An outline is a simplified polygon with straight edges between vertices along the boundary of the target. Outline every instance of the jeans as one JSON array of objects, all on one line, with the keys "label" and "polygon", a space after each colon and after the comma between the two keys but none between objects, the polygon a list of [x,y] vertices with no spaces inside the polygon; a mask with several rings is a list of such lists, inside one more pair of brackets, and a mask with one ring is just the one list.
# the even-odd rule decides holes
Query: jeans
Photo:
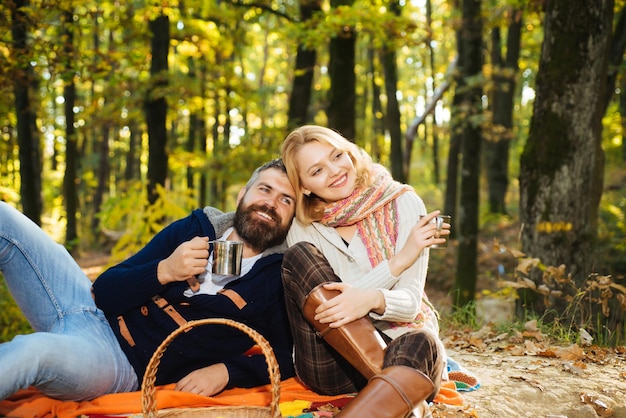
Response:
[{"label": "jeans", "polygon": [[0,201],[0,270],[14,299],[35,331],[31,334],[17,336],[12,341],[0,344],[0,399],[4,399],[19,390],[33,385],[47,395],[62,400],[86,400],[108,393],[131,391],[138,389],[138,380],[136,374],[121,348],[102,311],[96,307],[91,295],[91,282],[64,247],[55,242],[31,220],[6,203]]}]

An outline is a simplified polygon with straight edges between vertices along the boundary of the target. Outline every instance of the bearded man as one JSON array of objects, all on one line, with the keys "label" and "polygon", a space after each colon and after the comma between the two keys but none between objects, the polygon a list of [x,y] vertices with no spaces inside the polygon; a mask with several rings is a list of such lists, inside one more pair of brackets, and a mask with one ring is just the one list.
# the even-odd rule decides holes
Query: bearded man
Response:
[{"label": "bearded man", "polygon": [[[123,262],[108,269],[92,284],[69,254],[22,214],[7,204],[0,202],[0,269],[14,298],[35,330],[33,334],[21,335],[0,346],[0,400],[23,388],[34,386],[50,397],[67,400],[91,399],[104,394],[137,390],[153,353],[166,337],[187,321],[209,318],[229,318],[248,325],[269,340],[277,359],[282,380],[294,376],[292,357],[293,344],[287,320],[281,281],[281,264],[285,238],[294,216],[295,194],[281,160],[274,160],[256,169],[237,197],[237,212],[225,213],[212,207],[197,210],[164,228],[140,251]],[[247,354],[254,342],[240,330],[221,325],[206,325],[192,329],[173,340],[160,361],[155,385],[175,383],[178,390],[210,396],[230,387],[250,387],[269,383],[269,377],[264,356]],[[221,276],[211,273],[214,240],[242,241],[243,245],[241,272],[236,276]]]}]

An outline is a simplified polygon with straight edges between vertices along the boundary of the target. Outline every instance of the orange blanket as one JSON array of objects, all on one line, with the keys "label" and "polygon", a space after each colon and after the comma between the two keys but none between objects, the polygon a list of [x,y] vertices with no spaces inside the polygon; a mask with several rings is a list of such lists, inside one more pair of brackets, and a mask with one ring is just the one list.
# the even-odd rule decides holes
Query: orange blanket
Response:
[{"label": "orange blanket", "polygon": [[[78,416],[119,415],[126,416],[138,415],[142,413],[141,392],[134,392],[105,395],[90,401],[77,402],[56,400],[45,396],[33,388],[21,391],[9,398],[0,402],[0,416],[30,418],[34,417],[45,418],[74,418]],[[159,387],[156,393],[157,408],[162,409],[168,408],[197,407],[224,405],[249,405],[260,406],[269,405],[271,398],[270,387],[266,385],[249,389],[235,389],[227,390],[214,397],[206,397],[173,390],[174,384]],[[281,411],[286,404],[296,401],[315,402],[336,400],[344,396],[322,396],[306,388],[295,378],[285,380],[281,384],[280,397]],[[461,395],[445,383],[435,401],[450,404],[457,404],[462,403]]]},{"label": "orange blanket", "polygon": [[[49,418],[53,417],[64,418],[74,418],[81,415],[130,415],[142,413],[141,392],[134,392],[105,395],[90,401],[77,402],[56,400],[45,396],[35,389],[30,388],[19,392],[6,400],[0,402],[0,416],[30,418],[34,417]],[[270,386],[262,386],[250,389],[235,389],[227,390],[214,397],[206,397],[173,390],[174,384],[159,387],[155,394],[158,409],[185,407],[198,407],[220,405],[250,405],[261,406],[268,405],[271,401]],[[281,384],[280,399],[281,403],[297,400],[312,401],[320,401],[337,399],[339,397],[321,396],[305,388],[294,378],[285,380]]]}]

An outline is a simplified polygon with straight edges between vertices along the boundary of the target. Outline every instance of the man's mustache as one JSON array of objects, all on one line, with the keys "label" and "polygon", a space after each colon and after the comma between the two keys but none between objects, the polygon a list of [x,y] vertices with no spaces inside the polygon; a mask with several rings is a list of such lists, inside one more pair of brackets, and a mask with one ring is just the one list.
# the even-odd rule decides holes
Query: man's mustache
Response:
[{"label": "man's mustache", "polygon": [[276,210],[266,205],[252,205],[248,208],[248,212],[260,212],[264,213],[268,215],[275,221],[279,224],[282,224],[282,219],[280,215],[276,212]]}]

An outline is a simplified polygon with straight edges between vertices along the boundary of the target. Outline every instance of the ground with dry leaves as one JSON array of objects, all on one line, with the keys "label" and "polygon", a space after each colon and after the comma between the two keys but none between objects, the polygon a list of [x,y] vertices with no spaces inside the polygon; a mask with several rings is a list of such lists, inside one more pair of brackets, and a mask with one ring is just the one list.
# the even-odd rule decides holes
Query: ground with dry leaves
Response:
[{"label": "ground with dry leaves", "polygon": [[537,330],[534,323],[529,322],[524,333],[516,332],[497,335],[491,326],[486,326],[476,332],[449,332],[443,336],[450,356],[478,377],[482,387],[475,391],[464,393],[465,405],[458,407],[432,406],[434,418],[451,417],[465,417],[496,418],[505,417],[566,418],[626,417],[626,348],[581,347],[577,344],[566,346],[552,344]]},{"label": "ground with dry leaves", "polygon": [[[478,331],[443,330],[442,335],[450,356],[479,378],[481,386],[478,390],[464,394],[465,406],[451,408],[440,405],[432,407],[434,418],[453,417],[507,418],[512,417],[554,418],[590,418],[603,417],[626,418],[626,347],[608,349],[598,347],[561,344],[556,343],[540,333],[533,322],[528,322],[524,332],[510,331],[502,334],[501,327],[488,324]],[[478,252],[478,276],[477,290],[480,294],[483,289],[496,290],[498,280],[509,278],[511,271],[516,268],[517,261],[499,251],[494,250],[494,242],[516,243],[519,226],[503,222],[492,225],[484,235],[490,237],[479,241]],[[456,254],[454,244],[445,252],[431,251],[427,293],[434,304],[444,317],[450,310],[450,298],[448,293],[454,278]]]}]

